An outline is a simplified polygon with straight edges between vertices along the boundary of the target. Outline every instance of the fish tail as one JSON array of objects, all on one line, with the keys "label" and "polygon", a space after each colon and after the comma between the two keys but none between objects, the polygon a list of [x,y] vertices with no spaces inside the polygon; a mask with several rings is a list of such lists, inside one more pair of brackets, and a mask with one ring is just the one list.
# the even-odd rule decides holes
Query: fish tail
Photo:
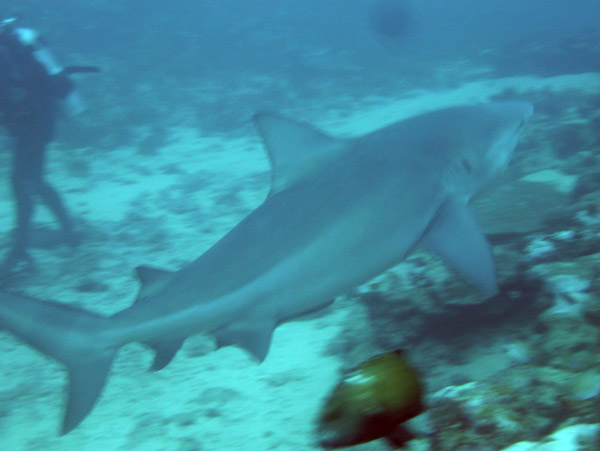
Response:
[{"label": "fish tail", "polygon": [[69,379],[69,390],[62,427],[62,434],[66,434],[78,425],[92,409],[105,384],[107,375],[115,355],[121,344],[110,344],[106,338],[110,319],[76,307],[53,301],[47,301],[8,292],[0,292],[0,326],[39,351],[64,364],[68,371]]}]

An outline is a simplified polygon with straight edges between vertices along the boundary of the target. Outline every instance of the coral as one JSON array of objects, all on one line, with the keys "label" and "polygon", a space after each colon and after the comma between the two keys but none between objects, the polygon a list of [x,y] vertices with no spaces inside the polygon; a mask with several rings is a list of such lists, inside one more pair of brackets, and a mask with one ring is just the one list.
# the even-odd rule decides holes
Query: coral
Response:
[{"label": "coral", "polygon": [[565,124],[554,132],[553,142],[555,143],[555,151],[558,158],[569,158],[575,153],[587,149],[590,144],[591,146],[592,139],[586,135],[593,135],[586,122],[570,122],[572,123]]},{"label": "coral", "polygon": [[538,442],[529,442],[521,441],[501,450],[503,451],[596,451],[600,446],[600,424],[579,424],[565,427],[549,435]]},{"label": "coral", "polygon": [[528,363],[532,360],[534,353],[531,345],[524,341],[515,341],[503,345],[503,350],[504,350],[512,365],[520,365]]},{"label": "coral", "polygon": [[572,274],[561,274],[549,277],[546,281],[546,286],[548,290],[554,298],[555,302],[554,306],[547,310],[546,314],[554,314],[559,315],[563,314],[580,316],[589,299],[589,295],[587,291],[590,285],[590,282]]},{"label": "coral", "polygon": [[552,242],[545,237],[538,237],[533,240],[525,249],[526,253],[525,258],[531,261],[538,261],[547,256],[555,252],[556,248]]},{"label": "coral", "polygon": [[599,406],[591,401],[569,401],[564,394],[568,392],[573,379],[568,372],[550,368],[539,368],[534,371],[531,367],[504,373],[487,382],[472,382],[459,386],[447,387],[431,395],[427,414],[432,442],[437,443],[438,449],[457,449],[461,446],[477,447],[487,445],[497,449],[522,440],[539,441],[566,421],[576,418],[591,422],[598,422],[600,413],[591,413]]},{"label": "coral", "polygon": [[586,320],[591,324],[595,326],[600,328],[600,289],[590,291],[594,293],[584,307],[583,311],[583,315]]},{"label": "coral", "polygon": [[574,378],[571,390],[572,390],[571,397],[577,401],[586,401],[598,397],[600,394],[600,372],[595,368],[594,368],[582,373],[577,374]]}]

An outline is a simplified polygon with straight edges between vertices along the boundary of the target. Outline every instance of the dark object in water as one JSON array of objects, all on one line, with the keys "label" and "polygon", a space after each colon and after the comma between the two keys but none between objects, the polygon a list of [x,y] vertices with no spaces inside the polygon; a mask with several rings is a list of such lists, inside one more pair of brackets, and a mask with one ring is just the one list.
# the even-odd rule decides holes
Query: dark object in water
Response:
[{"label": "dark object in water", "polygon": [[334,390],[322,411],[318,423],[318,438],[321,445],[328,448],[351,446],[385,437],[392,445],[399,446],[413,437],[400,425],[423,411],[421,398],[423,389],[417,373],[405,360],[402,351],[396,350],[372,358],[361,364],[343,376],[342,380]]},{"label": "dark object in water", "polygon": [[403,37],[411,25],[411,18],[406,8],[401,0],[381,0],[371,7],[369,15],[369,22],[373,30],[378,34],[389,39],[397,39]]}]

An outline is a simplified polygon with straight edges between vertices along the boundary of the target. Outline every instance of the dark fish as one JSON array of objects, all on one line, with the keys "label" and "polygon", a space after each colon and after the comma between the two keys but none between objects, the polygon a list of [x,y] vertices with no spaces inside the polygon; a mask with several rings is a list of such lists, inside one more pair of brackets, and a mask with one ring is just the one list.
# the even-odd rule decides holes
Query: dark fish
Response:
[{"label": "dark fish", "polygon": [[411,437],[402,427],[402,423],[420,414],[424,410],[421,399],[423,390],[418,374],[406,361],[402,351],[398,350],[376,356],[361,364],[347,373],[333,391],[321,413],[318,423],[318,438],[321,445],[328,448],[351,446],[385,437],[389,441],[395,445],[400,445]]},{"label": "dark fish", "polygon": [[369,15],[369,23],[371,30],[381,37],[388,39],[400,39],[405,37],[414,25],[414,21],[404,1],[396,0],[379,0],[378,2],[371,4]]}]

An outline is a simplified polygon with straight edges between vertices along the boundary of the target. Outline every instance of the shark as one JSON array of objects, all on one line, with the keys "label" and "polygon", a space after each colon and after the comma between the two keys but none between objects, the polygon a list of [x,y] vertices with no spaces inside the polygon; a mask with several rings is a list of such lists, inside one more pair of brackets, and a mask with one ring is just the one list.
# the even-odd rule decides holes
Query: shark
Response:
[{"label": "shark", "polygon": [[0,327],[44,354],[62,363],[68,372],[68,385],[61,434],[69,433],[91,412],[106,382],[114,356],[123,345],[138,341],[155,350],[152,371],[168,366],[188,336],[201,333],[213,334],[218,347],[235,345],[245,349],[260,362],[266,358],[274,329],[281,323],[328,306],[335,297],[389,269],[417,248],[436,254],[468,279],[488,298],[498,293],[492,250],[468,206],[470,198],[507,166],[522,129],[534,110],[530,104],[517,102],[493,102],[451,107],[421,114],[354,138],[334,138],[311,125],[269,112],[256,114],[253,120],[266,148],[272,167],[272,185],[266,200],[198,258],[174,273],[147,265],[136,268],[142,287],[132,305],[108,317],[62,302],[40,299],[13,292],[0,290]]}]

